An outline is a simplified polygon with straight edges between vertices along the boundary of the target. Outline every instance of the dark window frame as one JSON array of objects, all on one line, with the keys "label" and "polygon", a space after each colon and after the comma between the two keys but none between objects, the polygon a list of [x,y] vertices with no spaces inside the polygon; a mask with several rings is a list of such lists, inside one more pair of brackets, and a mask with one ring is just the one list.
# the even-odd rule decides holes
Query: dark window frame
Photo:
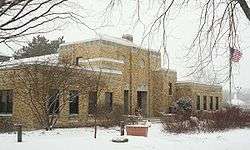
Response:
[{"label": "dark window frame", "polygon": [[95,91],[90,91],[89,94],[88,102],[89,100],[88,105],[88,114],[95,114],[97,110],[97,92]]},{"label": "dark window frame", "polygon": [[113,110],[113,92],[105,92],[105,106],[108,113],[112,112]]},{"label": "dark window frame", "polygon": [[207,96],[203,96],[203,110],[207,110]]},{"label": "dark window frame", "polygon": [[215,105],[217,111],[219,108],[219,97],[216,97],[216,107]]},{"label": "dark window frame", "polygon": [[209,107],[210,105],[210,110],[213,110],[213,96],[210,96],[210,102]]},{"label": "dark window frame", "polygon": [[173,95],[173,85],[170,81],[168,84],[169,88],[169,95]]},{"label": "dark window frame", "polygon": [[[0,90],[0,114],[12,114],[13,112],[13,90]],[[4,96],[4,94],[6,99],[5,101],[3,100]]]},{"label": "dark window frame", "polygon": [[73,90],[69,91],[69,114],[72,115],[79,114],[79,98],[80,94],[78,90]]},{"label": "dark window frame", "polygon": [[76,57],[76,63],[75,61],[76,66],[79,66],[79,60],[83,57]]},{"label": "dark window frame", "polygon": [[196,100],[196,108],[197,110],[201,110],[201,99],[200,95],[197,95]]}]

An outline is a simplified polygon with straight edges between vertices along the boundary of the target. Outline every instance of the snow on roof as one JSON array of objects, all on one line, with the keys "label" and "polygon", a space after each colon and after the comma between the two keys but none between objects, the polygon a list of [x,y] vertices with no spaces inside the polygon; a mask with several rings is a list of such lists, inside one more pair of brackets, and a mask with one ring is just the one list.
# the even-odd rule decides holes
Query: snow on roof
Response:
[{"label": "snow on roof", "polygon": [[245,105],[245,102],[237,98],[237,94],[235,92],[234,97],[231,101],[232,105],[241,106]]},{"label": "snow on roof", "polygon": [[176,70],[165,68],[158,68],[160,69],[156,69],[156,71],[162,71],[174,73],[177,73]]},{"label": "snow on roof", "polygon": [[110,69],[96,68],[83,68],[84,70],[98,72],[108,73],[113,74],[117,74],[121,75],[123,73],[121,71],[117,70]]},{"label": "snow on roof", "polygon": [[46,55],[33,57],[20,59],[14,59],[7,61],[3,62],[0,64],[0,68],[6,68],[13,67],[25,64],[33,64],[45,62],[53,63],[57,63],[58,61],[58,54],[49,54],[51,55]]},{"label": "snow on roof", "polygon": [[[137,45],[130,41],[126,39],[122,38],[115,37],[107,35],[102,34],[98,34],[95,38],[93,38],[85,40],[73,42],[64,43],[59,46],[63,46],[76,44],[80,44],[94,41],[98,41],[102,40],[103,41],[107,41],[115,43],[126,46],[131,47],[142,49],[146,49],[145,48],[141,48],[143,47]],[[152,52],[156,52],[154,53],[160,54],[160,53],[154,50],[150,49],[148,49]]]},{"label": "snow on roof", "polygon": [[206,83],[202,82],[192,81],[177,81],[176,84],[190,84],[188,85],[193,84],[207,86],[222,87],[218,84]]},{"label": "snow on roof", "polygon": [[117,63],[124,64],[124,61],[122,60],[118,60],[110,58],[102,57],[97,57],[99,58],[95,58],[83,60],[79,60],[79,63],[86,63],[100,61],[104,61]]},{"label": "snow on roof", "polygon": [[[27,58],[21,59],[16,59],[7,61],[0,63],[0,69],[3,69],[15,67],[20,65],[29,64],[36,64],[47,63],[47,65],[50,65],[57,64],[59,59],[59,54],[49,54],[51,55],[46,55],[34,57]],[[107,69],[93,68],[75,68],[77,69],[81,69],[89,71],[100,72],[114,74],[122,74],[122,72],[118,70]]]},{"label": "snow on roof", "polygon": [[73,42],[65,43],[61,44],[61,46],[75,44],[79,44],[88,42],[101,40],[108,41],[123,45],[131,47],[138,47],[138,48],[140,47],[136,45],[132,42],[126,39],[114,37],[106,35],[100,34],[98,35],[94,38],[89,39],[81,41]]}]

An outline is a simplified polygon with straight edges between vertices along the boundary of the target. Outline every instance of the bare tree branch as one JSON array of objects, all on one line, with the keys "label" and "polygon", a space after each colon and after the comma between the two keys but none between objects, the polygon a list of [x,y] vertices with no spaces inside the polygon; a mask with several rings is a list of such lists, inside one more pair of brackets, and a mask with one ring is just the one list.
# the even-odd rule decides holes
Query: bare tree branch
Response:
[{"label": "bare tree branch", "polygon": [[[72,22],[83,25],[83,26],[93,30],[92,28],[87,25],[84,21],[85,17],[80,14],[75,13],[73,9],[71,9],[72,5],[66,5],[72,3],[68,0],[4,0],[6,1],[1,1],[0,6],[0,43],[7,43],[12,41],[15,39],[29,35],[37,34],[46,33],[53,31],[58,30],[62,27],[63,22]],[[41,28],[46,25],[49,25],[54,22],[54,26],[50,26],[50,28]]]},{"label": "bare tree branch", "polygon": [[235,0],[238,1],[241,7],[249,21],[250,21],[250,9],[246,1],[247,0]]}]

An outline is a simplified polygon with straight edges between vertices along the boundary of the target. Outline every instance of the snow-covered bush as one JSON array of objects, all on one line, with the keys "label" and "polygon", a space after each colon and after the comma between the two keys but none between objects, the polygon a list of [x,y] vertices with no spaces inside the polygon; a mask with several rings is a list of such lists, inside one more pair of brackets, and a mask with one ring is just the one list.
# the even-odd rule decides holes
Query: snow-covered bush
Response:
[{"label": "snow-covered bush", "polygon": [[183,97],[181,98],[176,102],[177,106],[177,111],[183,111],[181,112],[191,111],[192,109],[192,103],[190,98],[188,97]]},{"label": "snow-covered bush", "polygon": [[[186,115],[184,118],[184,115],[179,113],[175,114],[171,114],[163,115],[161,118],[161,120],[164,130],[169,132],[176,133],[183,133],[195,131],[198,129],[199,129],[199,122],[197,118],[195,117],[189,117],[189,119]],[[197,119],[194,119],[195,118]]]},{"label": "snow-covered bush", "polygon": [[198,114],[196,114],[200,121],[206,122],[205,123],[202,129],[205,131],[211,132],[224,130],[232,128],[239,128],[247,126],[250,122],[250,114],[247,112],[242,111],[242,109],[235,107],[229,107],[222,110],[220,110],[213,112],[201,112]]},{"label": "snow-covered bush", "polygon": [[195,113],[191,113],[193,114],[189,118],[187,114],[186,117],[183,117],[183,114],[178,113],[169,115],[163,115],[162,118],[162,123],[165,130],[169,132],[177,133],[192,132],[198,131],[208,132],[221,131],[233,128],[238,128],[245,127],[250,125],[250,112],[245,112],[240,109],[240,108],[233,107],[229,107],[222,110],[214,111],[199,111]]}]

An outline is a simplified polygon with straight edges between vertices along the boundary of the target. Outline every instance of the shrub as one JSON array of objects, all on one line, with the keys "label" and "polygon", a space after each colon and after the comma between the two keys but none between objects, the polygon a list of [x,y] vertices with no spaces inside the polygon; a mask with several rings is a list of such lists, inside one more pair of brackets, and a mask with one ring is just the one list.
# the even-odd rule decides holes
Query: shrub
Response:
[{"label": "shrub", "polygon": [[13,123],[11,119],[9,118],[0,118],[0,133],[11,132],[13,132],[15,128]]},{"label": "shrub", "polygon": [[96,116],[97,118],[97,124],[100,126],[109,128],[108,127],[118,126],[119,125],[121,120],[122,120],[123,110],[123,109],[122,105],[115,104],[113,108],[114,108],[112,112],[108,112],[110,111],[106,109],[105,106],[99,106],[98,109]]},{"label": "shrub", "polygon": [[186,132],[195,131],[196,127],[196,124],[190,119],[192,111],[192,106],[191,99],[187,97],[183,97],[178,100],[173,108],[174,108],[175,111],[176,109],[175,114],[162,115],[161,119],[164,129],[170,132],[177,133],[182,133]]},{"label": "shrub", "polygon": [[167,115],[163,115],[162,118],[162,123],[165,130],[169,132],[180,133],[198,131],[211,132],[218,131],[222,131],[228,129],[235,128],[239,128],[248,126],[250,122],[250,113],[248,112],[243,111],[239,108],[235,107],[231,107],[223,110],[219,110],[214,112],[205,111],[201,111],[191,114],[188,110],[187,112],[186,110],[187,114],[175,113],[177,114]]},{"label": "shrub", "polygon": [[200,115],[200,120],[202,120],[206,121],[206,130],[210,132],[228,129],[233,128],[239,128],[247,126],[247,123],[249,123],[249,114],[246,112],[242,111],[242,109],[235,107],[229,107],[231,108],[226,108],[226,109],[213,112],[210,113],[206,112],[201,116]]},{"label": "shrub", "polygon": [[182,116],[184,115],[178,114],[166,114],[168,115],[164,115],[161,117],[161,121],[164,129],[165,130],[172,133],[182,133],[194,131],[197,129],[197,125],[196,122],[189,118]]}]

